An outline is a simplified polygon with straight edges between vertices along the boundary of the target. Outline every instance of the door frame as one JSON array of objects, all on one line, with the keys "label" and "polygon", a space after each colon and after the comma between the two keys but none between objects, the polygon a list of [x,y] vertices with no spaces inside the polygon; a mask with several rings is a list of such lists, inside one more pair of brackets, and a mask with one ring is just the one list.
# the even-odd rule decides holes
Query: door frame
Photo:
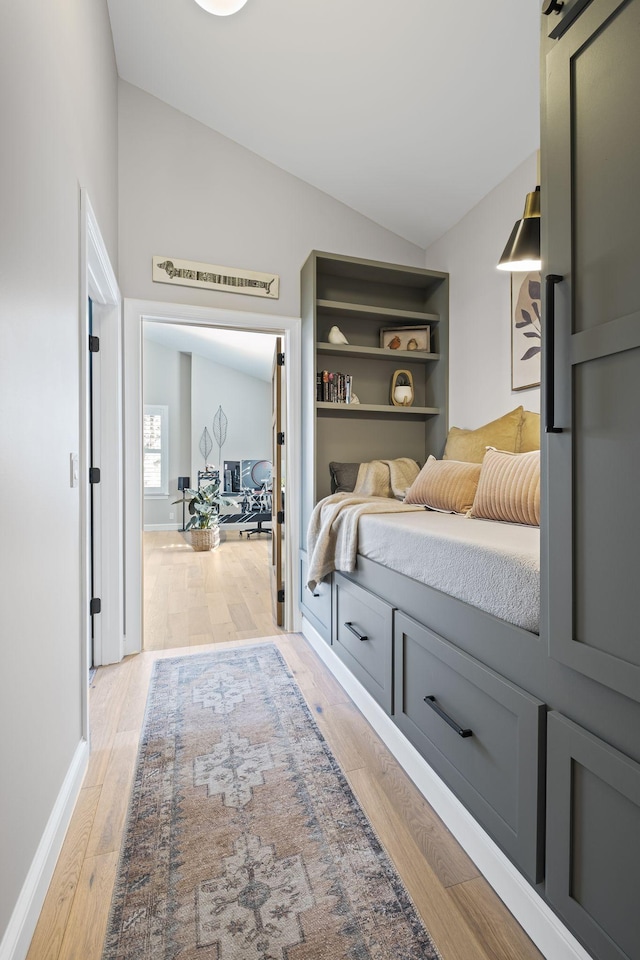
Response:
[{"label": "door frame", "polygon": [[143,527],[142,430],[143,397],[142,390],[142,339],[143,321],[148,321],[216,327],[277,335],[284,338],[286,407],[285,421],[286,451],[287,512],[284,543],[285,565],[285,629],[292,632],[300,631],[301,619],[297,601],[299,586],[298,556],[301,469],[300,462],[301,318],[289,316],[125,298],[123,339],[124,355],[124,425],[125,527],[125,628],[123,656],[142,651],[143,629],[143,561],[142,538]]},{"label": "door frame", "polygon": [[[80,495],[82,580],[80,589],[82,654],[83,728],[88,732],[88,672],[92,657],[94,666],[116,662],[122,658],[123,630],[123,554],[124,540],[122,473],[122,375],[122,301],[115,274],[87,191],[80,189],[81,256],[79,317],[80,411],[79,490]],[[94,517],[97,549],[94,553],[95,572],[102,603],[99,628],[93,650],[91,646],[91,620],[89,610],[91,595],[91,552],[89,463],[90,455],[89,435],[90,419],[89,397],[88,298],[93,302],[93,319],[100,337],[100,368],[99,385],[94,395],[94,405],[98,408],[94,448],[100,459],[101,476],[99,506]]]}]

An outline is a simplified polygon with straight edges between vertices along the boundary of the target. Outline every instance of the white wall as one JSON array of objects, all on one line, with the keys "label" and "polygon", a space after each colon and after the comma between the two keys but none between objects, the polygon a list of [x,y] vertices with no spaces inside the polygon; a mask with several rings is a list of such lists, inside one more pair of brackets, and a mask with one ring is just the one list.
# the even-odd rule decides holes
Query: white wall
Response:
[{"label": "white wall", "polygon": [[165,347],[146,337],[143,342],[143,389],[144,405],[168,405],[169,487],[168,498],[144,497],[144,527],[182,523],[182,507],[172,502],[181,497],[177,487],[177,477],[191,474],[191,355]]},{"label": "white wall", "polygon": [[[416,265],[424,265],[424,251],[242,147],[122,80],[119,87],[120,251],[120,287],[124,297],[299,316],[300,269],[312,249]],[[280,274],[280,300],[276,300],[151,282],[151,266],[153,254]]]},{"label": "white wall", "polygon": [[271,460],[271,384],[216,363],[194,353],[192,359],[192,485],[197,486],[197,471],[204,468],[204,461],[199,450],[199,444],[203,429],[207,428],[214,442],[213,448],[208,458],[209,463],[218,466],[218,448],[213,434],[212,421],[221,404],[228,421],[226,441],[221,449],[222,460],[260,459]]},{"label": "white wall", "polygon": [[0,488],[2,543],[0,562],[0,632],[3,643],[0,707],[0,866],[0,941],[5,932],[82,735],[80,583],[80,510],[78,489],[70,489],[69,453],[79,451],[79,308],[80,232],[80,187],[86,187],[114,266],[117,258],[117,79],[106,1],[3,0],[0,6],[0,124],[3,146],[0,152],[0,279],[0,399],[1,419]]},{"label": "white wall", "polygon": [[536,158],[535,154],[514,171],[425,253],[428,268],[450,272],[450,396],[449,421],[451,425],[473,428],[498,417],[521,404],[528,410],[540,410],[539,388],[513,392],[511,385],[510,274],[497,270],[496,265],[516,220],[522,216],[526,194],[536,186]]}]

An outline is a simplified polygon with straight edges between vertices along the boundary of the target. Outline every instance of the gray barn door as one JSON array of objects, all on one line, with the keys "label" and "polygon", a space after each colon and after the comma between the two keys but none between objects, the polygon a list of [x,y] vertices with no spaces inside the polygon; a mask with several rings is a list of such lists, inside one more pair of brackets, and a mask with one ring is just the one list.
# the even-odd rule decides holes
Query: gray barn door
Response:
[{"label": "gray barn door", "polygon": [[549,337],[546,349],[555,346],[555,369],[546,379],[547,462],[546,495],[549,535],[543,547],[548,557],[544,629],[554,658],[628,696],[640,700],[640,510],[638,506],[640,463],[640,192],[638,188],[640,59],[640,0],[601,0],[588,7],[548,53],[546,67],[546,139],[543,145],[543,258],[548,290],[545,324],[549,335],[555,318],[555,337]]}]

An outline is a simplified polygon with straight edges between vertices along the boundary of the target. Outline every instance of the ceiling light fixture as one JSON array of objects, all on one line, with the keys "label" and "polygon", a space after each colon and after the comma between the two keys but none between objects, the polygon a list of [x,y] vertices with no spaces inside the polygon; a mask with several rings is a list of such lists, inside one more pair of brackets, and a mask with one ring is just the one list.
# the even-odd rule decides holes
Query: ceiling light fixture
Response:
[{"label": "ceiling light fixture", "polygon": [[245,4],[248,0],[195,0],[205,11],[218,16],[227,16],[238,12]]},{"label": "ceiling light fixture", "polygon": [[523,216],[515,224],[506,246],[497,265],[498,269],[509,271],[533,271],[541,269],[540,239],[540,188],[538,185],[534,192],[527,194]]}]

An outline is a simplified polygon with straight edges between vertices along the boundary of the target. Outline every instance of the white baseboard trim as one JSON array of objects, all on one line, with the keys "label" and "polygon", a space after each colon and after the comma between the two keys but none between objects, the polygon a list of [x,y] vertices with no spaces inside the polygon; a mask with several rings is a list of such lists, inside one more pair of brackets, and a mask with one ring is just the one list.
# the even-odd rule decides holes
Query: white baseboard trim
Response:
[{"label": "white baseboard trim", "polygon": [[144,524],[143,528],[145,532],[154,531],[182,531],[182,523],[171,523],[161,524]]},{"label": "white baseboard trim", "polygon": [[77,747],[52,811],[0,945],[0,960],[25,960],[31,941],[69,824],[88,764],[89,748],[87,741],[83,739]]},{"label": "white baseboard trim", "polygon": [[345,690],[421,792],[543,955],[554,960],[593,960],[545,902],[537,893],[395,725],[391,719],[361,685],[306,618],[302,617],[302,633]]}]

